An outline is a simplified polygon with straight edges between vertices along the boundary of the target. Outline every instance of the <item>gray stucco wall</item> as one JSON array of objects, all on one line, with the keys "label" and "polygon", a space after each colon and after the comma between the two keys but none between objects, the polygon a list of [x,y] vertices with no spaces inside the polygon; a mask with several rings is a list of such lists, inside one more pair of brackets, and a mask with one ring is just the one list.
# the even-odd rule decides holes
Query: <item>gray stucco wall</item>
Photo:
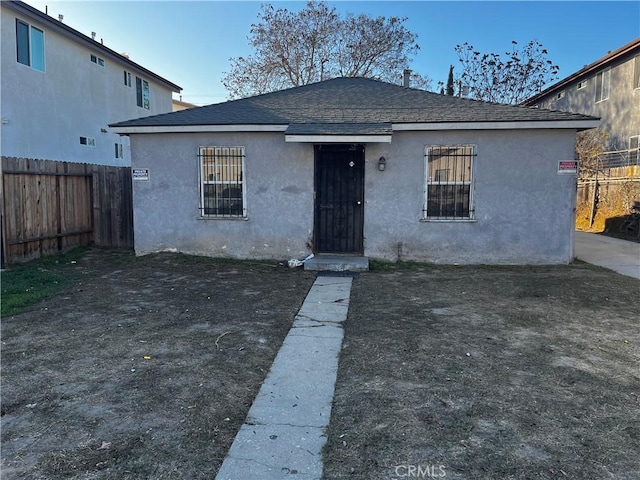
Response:
[{"label": "gray stucco wall", "polygon": [[[240,134],[172,134],[136,135],[131,138],[133,167],[150,168],[150,181],[134,181],[133,197],[134,201],[135,248],[138,254],[170,249],[195,254],[244,258],[290,258],[308,254],[313,226],[313,146],[301,144],[285,144],[283,134]],[[199,219],[198,146],[245,146],[246,189],[248,219]]]},{"label": "gray stucco wall", "polygon": [[[510,131],[418,132],[394,133],[392,145],[371,147],[367,151],[367,162],[365,226],[365,251],[369,256],[397,260],[399,249],[402,260],[425,260],[444,263],[505,263],[509,264],[566,263],[572,260],[573,215],[575,192],[575,175],[557,175],[558,161],[573,159],[574,131]],[[477,149],[475,176],[475,222],[421,222],[424,193],[424,147],[431,144],[475,144]],[[385,172],[377,172],[375,161],[382,153],[388,159]]]},{"label": "gray stucco wall", "polygon": [[[575,132],[571,130],[503,131],[394,132],[392,144],[367,144],[365,154],[365,256],[390,260],[417,260],[444,263],[550,264],[570,262],[573,256],[575,175],[557,175],[558,160],[572,160]],[[200,134],[152,134],[131,136],[133,168],[150,168],[150,181],[134,181],[134,217],[136,254],[173,249],[187,253],[216,256],[283,259],[304,257],[309,253],[313,232],[314,157],[312,144],[285,143],[283,133],[245,133],[229,134],[204,133]],[[475,144],[477,148],[475,179],[475,221],[447,222],[422,222],[424,194],[424,148],[433,144]],[[245,146],[248,220],[199,220],[198,146]],[[387,171],[378,172],[377,161],[382,154],[387,158]]]}]

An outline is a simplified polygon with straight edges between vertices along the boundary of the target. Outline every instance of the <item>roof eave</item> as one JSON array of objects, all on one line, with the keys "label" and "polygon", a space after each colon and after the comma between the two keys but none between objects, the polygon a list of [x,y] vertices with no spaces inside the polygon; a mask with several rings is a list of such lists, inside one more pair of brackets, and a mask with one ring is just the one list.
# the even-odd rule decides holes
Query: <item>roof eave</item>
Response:
[{"label": "roof eave", "polygon": [[[467,122],[410,123],[398,123],[392,124],[392,131],[432,131],[455,130],[512,130],[535,129],[568,129],[581,130],[599,127],[600,119],[593,117],[588,117],[583,119],[576,119],[545,121]],[[248,124],[214,125],[129,125],[111,124],[110,128],[115,133],[126,135],[133,134],[174,133],[227,132],[285,132],[289,126],[285,124]],[[339,138],[349,143],[354,140],[344,140],[348,137],[365,137],[371,140],[357,140],[361,141],[382,142],[389,143],[392,135],[346,135],[323,134],[319,135],[286,135],[286,142],[303,141],[302,137],[312,137],[318,141],[322,138],[334,139]]]},{"label": "roof eave", "polygon": [[529,106],[534,105],[543,98],[565,87],[569,84],[594,72],[594,71],[602,68],[614,61],[632,52],[636,49],[640,48],[640,38],[638,38],[610,53],[554,84],[532,97],[522,102],[522,105]]},{"label": "roof eave", "polygon": [[47,25],[49,28],[57,33],[74,40],[92,49],[97,50],[108,56],[113,60],[117,61],[161,83],[167,87],[173,92],[180,93],[183,88],[179,86],[131,60],[63,23],[55,19],[35,8],[21,1],[3,1],[2,6],[6,7],[25,17],[29,17]]},{"label": "roof eave", "polygon": [[289,125],[244,124],[222,125],[125,125],[113,124],[109,127],[115,133],[127,135],[132,134],[177,133],[226,132],[285,132]]},{"label": "roof eave", "polygon": [[544,121],[498,121],[476,122],[448,122],[426,123],[400,123],[392,125],[393,131],[431,131],[454,130],[510,130],[533,129],[586,129],[599,127],[600,119],[593,117],[583,119],[576,119]]},{"label": "roof eave", "polygon": [[392,134],[357,134],[353,135],[349,134],[342,135],[338,134],[289,134],[285,136],[285,142],[290,143],[391,143],[392,139]]}]

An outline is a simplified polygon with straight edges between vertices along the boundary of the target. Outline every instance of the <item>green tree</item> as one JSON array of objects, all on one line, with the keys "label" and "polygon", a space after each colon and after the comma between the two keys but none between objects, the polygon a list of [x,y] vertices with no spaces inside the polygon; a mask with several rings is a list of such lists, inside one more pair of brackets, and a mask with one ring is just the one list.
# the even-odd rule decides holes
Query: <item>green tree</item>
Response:
[{"label": "green tree", "polygon": [[[302,10],[294,12],[284,8],[275,9],[271,4],[263,5],[256,24],[252,25],[249,38],[253,53],[247,57],[230,58],[231,70],[225,73],[222,81],[231,98],[239,98],[307,84],[336,77],[367,77],[396,83],[400,82],[403,69],[409,65],[411,57],[418,52],[417,36],[408,30],[405,25],[407,18],[393,17],[372,17],[365,14],[340,16],[334,7],[329,7],[325,2],[310,0]],[[426,77],[414,74],[411,81],[422,87],[430,84]]]},{"label": "green tree", "polygon": [[548,52],[539,42],[532,40],[523,48],[519,50],[516,41],[512,41],[512,50],[505,53],[504,57],[495,53],[484,54],[474,49],[472,45],[465,43],[456,46],[455,50],[462,65],[462,72],[460,76],[463,91],[468,90],[467,96],[475,99],[501,103],[517,104],[540,92],[544,86],[557,78],[559,67],[547,58]]},{"label": "green tree", "polygon": [[454,67],[453,65],[450,65],[446,88],[446,95],[453,96],[454,94],[454,77],[453,73]]}]

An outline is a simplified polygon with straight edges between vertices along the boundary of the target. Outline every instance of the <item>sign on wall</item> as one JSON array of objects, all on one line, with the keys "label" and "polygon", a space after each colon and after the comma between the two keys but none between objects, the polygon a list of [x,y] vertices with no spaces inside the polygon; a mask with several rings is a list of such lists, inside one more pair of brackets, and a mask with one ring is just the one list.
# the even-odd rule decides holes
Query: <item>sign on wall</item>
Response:
[{"label": "sign on wall", "polygon": [[558,174],[577,174],[578,170],[578,161],[573,160],[571,161],[558,161]]},{"label": "sign on wall", "polygon": [[132,168],[132,179],[135,181],[148,181],[149,179],[149,169],[147,168]]}]

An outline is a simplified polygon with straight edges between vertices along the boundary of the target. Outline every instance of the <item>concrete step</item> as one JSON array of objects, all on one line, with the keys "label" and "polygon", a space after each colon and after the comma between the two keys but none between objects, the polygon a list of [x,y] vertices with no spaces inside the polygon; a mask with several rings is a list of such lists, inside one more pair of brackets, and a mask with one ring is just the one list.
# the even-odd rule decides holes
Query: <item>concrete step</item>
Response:
[{"label": "concrete step", "polygon": [[304,263],[304,269],[311,271],[333,271],[337,272],[352,271],[357,272],[369,270],[369,261],[368,257],[360,256],[330,255],[321,254],[314,257]]}]

